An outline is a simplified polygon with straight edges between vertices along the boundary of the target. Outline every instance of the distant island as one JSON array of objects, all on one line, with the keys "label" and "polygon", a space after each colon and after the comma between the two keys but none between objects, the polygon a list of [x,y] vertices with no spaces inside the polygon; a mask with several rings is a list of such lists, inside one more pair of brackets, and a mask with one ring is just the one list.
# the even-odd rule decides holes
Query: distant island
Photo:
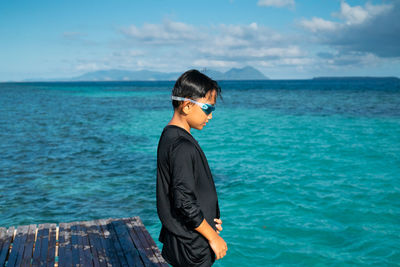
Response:
[{"label": "distant island", "polygon": [[324,77],[324,76],[322,77],[314,77],[313,80],[354,80],[374,80],[378,79],[387,80],[400,80],[398,77],[391,76],[387,77],[381,77],[363,76],[328,76]]},{"label": "distant island", "polygon": [[268,80],[269,78],[267,77],[262,73],[258,70],[252,67],[248,66],[247,66],[243,68],[233,68],[226,72],[221,72],[213,70],[208,70],[206,69],[202,71],[204,73],[210,77],[216,80]]},{"label": "distant island", "polygon": [[[90,82],[99,81],[167,81],[176,80],[183,72],[161,72],[145,70],[135,71],[112,69],[109,70],[102,70],[91,72],[89,72],[79,76],[70,78],[51,79],[33,79],[25,80],[26,82],[41,81],[65,81],[69,82],[80,81],[86,81]],[[213,79],[218,80],[269,80],[266,76],[258,70],[250,66],[247,66],[243,68],[232,68],[226,72],[222,72],[210,69],[203,69],[201,71]]]}]

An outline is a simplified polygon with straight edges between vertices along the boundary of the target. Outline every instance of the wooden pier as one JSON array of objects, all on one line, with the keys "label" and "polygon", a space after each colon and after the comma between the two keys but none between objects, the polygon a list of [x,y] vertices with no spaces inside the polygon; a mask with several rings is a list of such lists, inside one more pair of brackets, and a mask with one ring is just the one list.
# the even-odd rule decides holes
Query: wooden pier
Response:
[{"label": "wooden pier", "polygon": [[168,267],[153,239],[152,239],[139,217],[131,217],[133,218],[106,219],[65,223],[55,224],[36,224],[8,228],[0,227],[0,266],[21,266],[74,267],[78,266],[82,267],[91,266],[97,267],[122,266],[149,266]]}]

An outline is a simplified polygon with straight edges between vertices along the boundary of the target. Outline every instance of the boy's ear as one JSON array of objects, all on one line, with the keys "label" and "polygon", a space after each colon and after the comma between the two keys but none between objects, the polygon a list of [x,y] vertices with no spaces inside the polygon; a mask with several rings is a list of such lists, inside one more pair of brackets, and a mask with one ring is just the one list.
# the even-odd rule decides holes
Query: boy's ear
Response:
[{"label": "boy's ear", "polygon": [[191,103],[185,102],[182,104],[182,109],[181,109],[184,114],[188,115],[191,111]]}]

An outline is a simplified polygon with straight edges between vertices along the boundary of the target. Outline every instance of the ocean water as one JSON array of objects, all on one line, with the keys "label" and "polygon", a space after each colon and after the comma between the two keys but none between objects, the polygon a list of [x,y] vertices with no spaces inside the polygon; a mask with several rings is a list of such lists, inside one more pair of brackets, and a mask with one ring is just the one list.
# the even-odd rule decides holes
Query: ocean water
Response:
[{"label": "ocean water", "polygon": [[[217,188],[224,229],[221,234],[228,244],[228,254],[214,266],[364,266],[400,265],[400,82],[392,80],[307,81],[221,81],[223,99],[217,101],[217,108],[212,119],[202,131],[192,130],[208,158]],[[110,82],[106,83],[38,83],[0,84],[0,226],[7,227],[33,223],[60,222],[115,217],[140,216],[151,235],[157,242],[160,225],[156,212],[155,198],[156,152],[158,140],[163,128],[171,118],[172,109],[169,97],[174,82]]]}]

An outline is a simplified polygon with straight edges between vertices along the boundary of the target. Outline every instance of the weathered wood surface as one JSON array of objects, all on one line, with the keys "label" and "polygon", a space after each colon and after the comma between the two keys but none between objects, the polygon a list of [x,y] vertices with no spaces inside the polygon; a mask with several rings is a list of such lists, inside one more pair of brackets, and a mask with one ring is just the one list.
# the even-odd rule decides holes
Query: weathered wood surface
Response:
[{"label": "weathered wood surface", "polygon": [[101,267],[117,266],[164,267],[168,266],[162,257],[158,248],[138,216],[133,218],[106,219],[65,223],[53,224],[28,225],[8,228],[0,227],[0,267],[5,266],[10,267],[15,266],[76,267],[84,267],[88,266]]}]

